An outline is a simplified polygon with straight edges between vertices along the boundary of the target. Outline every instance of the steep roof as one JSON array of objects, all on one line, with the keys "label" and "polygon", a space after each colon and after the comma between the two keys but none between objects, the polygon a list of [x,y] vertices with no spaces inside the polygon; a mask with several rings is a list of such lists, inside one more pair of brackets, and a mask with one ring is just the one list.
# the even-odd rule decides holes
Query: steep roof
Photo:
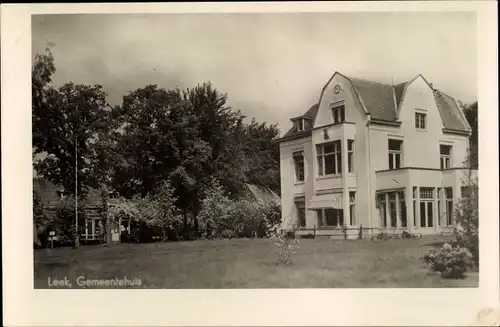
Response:
[{"label": "steep roof", "polygon": [[394,86],[394,90],[396,101],[396,105],[398,109],[402,99],[404,90],[408,82],[403,82],[405,83],[401,83]]},{"label": "steep roof", "polygon": [[264,202],[271,201],[279,203],[280,201],[280,197],[274,192],[268,188],[267,188],[253,184],[245,183],[244,185],[246,189],[247,197],[252,199],[255,201],[260,202]]},{"label": "steep roof", "polygon": [[[57,205],[61,201],[60,198],[59,192],[63,190],[64,188],[53,183],[42,177],[34,177],[33,180],[33,189],[35,193],[40,199],[45,206],[52,206]],[[90,188],[86,196],[86,203],[89,205],[100,205],[101,201],[101,196],[99,191],[95,189]]]},{"label": "steep roof", "polygon": [[[390,122],[396,122],[398,111],[405,95],[405,88],[415,80],[419,75],[413,79],[393,86],[388,84],[356,78],[353,78],[340,74],[350,81],[357,93],[361,101],[373,120],[378,120]],[[445,128],[448,129],[463,132],[467,132],[471,129],[453,98],[437,90],[434,90],[435,99]],[[311,135],[312,126],[307,130],[298,132],[295,125],[280,139],[283,140],[305,137]],[[319,104],[315,104],[303,115],[296,118],[305,117],[311,118],[313,123],[317,115]]]},{"label": "steep roof", "polygon": [[469,131],[470,129],[467,122],[462,114],[460,109],[453,98],[445,94],[438,90],[435,90],[434,93],[436,101],[443,123],[444,127],[448,129],[462,131]]},{"label": "steep roof", "polygon": [[[307,130],[301,131],[297,131],[296,125],[294,124],[287,132],[282,138],[282,139],[286,139],[298,137],[302,137],[306,136],[311,135],[311,125]],[[319,106],[319,104],[314,104],[316,105],[311,106],[309,110],[303,115],[296,118],[302,117],[306,117],[309,118],[313,122],[315,121],[317,114]]]},{"label": "steep roof", "polygon": [[388,121],[396,121],[396,108],[395,108],[393,88],[391,85],[384,84],[377,82],[354,78],[350,78],[353,85],[357,90],[364,103],[366,108],[373,119]]}]

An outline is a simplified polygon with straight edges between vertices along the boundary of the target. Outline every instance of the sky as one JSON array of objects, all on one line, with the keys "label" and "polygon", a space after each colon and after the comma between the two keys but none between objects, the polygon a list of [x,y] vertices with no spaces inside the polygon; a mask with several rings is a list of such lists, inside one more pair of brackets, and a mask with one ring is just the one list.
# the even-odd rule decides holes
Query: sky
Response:
[{"label": "sky", "polygon": [[56,69],[53,81],[56,86],[69,82],[102,85],[111,104],[120,104],[124,94],[152,83],[164,88],[188,88],[209,80],[220,92],[228,94],[228,105],[257,120],[278,123],[283,134],[291,125],[290,118],[303,114],[309,107],[318,102],[321,90],[336,70],[347,76],[398,84],[421,74],[437,88],[466,103],[477,100],[476,52],[477,46],[476,18],[474,13],[460,12],[423,12],[405,13],[389,12],[343,13],[328,13],[194,14],[118,14],[46,15],[32,16],[32,55],[43,51],[47,44],[52,43]]}]

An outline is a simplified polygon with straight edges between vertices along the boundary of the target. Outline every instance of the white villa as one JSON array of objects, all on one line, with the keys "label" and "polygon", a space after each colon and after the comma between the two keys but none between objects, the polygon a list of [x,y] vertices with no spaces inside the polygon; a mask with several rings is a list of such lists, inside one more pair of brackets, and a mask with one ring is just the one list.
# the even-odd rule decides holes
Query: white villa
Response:
[{"label": "white villa", "polygon": [[420,75],[404,83],[392,85],[352,78],[336,72],[323,88],[318,104],[314,105],[304,115],[290,119],[294,126],[280,139],[280,159],[282,216],[291,218],[297,222],[298,233],[309,233],[313,230],[319,235],[338,235],[344,225],[350,238],[356,238],[360,227],[370,234],[380,231],[431,234],[449,230],[454,224],[454,207],[463,192],[462,179],[467,170],[464,164],[467,157],[471,129],[462,111],[453,98],[435,89]]}]

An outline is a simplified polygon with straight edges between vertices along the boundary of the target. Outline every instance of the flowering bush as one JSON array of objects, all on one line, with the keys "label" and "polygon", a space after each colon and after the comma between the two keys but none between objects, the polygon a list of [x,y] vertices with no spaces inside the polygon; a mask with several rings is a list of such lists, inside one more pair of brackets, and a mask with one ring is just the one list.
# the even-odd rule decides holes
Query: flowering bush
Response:
[{"label": "flowering bush", "polygon": [[457,225],[454,231],[456,242],[459,246],[467,248],[472,254],[474,263],[477,267],[479,264],[479,242],[478,199],[478,188],[477,179],[471,171],[468,171],[462,183],[466,194],[463,195],[458,204],[455,211],[455,217]]},{"label": "flowering bush", "polygon": [[169,182],[162,182],[156,193],[147,196],[139,202],[138,208],[140,212],[140,219],[150,228],[160,230],[162,239],[165,240],[168,238],[176,238],[174,236],[179,234],[183,226],[183,219],[179,212],[179,211],[175,204],[177,199],[174,195],[174,189]]},{"label": "flowering bush", "polygon": [[375,235],[375,237],[376,239],[381,240],[388,240],[390,239],[390,235],[388,233],[384,232],[380,232]]},{"label": "flowering bush", "polygon": [[453,246],[446,242],[439,250],[432,250],[425,254],[423,258],[433,271],[439,272],[443,278],[464,278],[464,274],[473,264],[472,260],[473,256],[470,251],[466,248],[458,246]]},{"label": "flowering bush", "polygon": [[201,202],[201,209],[198,215],[200,226],[204,231],[203,236],[207,238],[228,238],[237,237],[241,228],[237,223],[232,211],[232,203],[228,196],[226,195],[222,186],[217,181],[213,181],[210,189],[205,192],[205,197]]},{"label": "flowering bush", "polygon": [[223,188],[217,181],[213,181],[204,192],[204,198],[201,202],[201,210],[198,215],[200,226],[203,231],[203,237],[210,238],[228,238],[251,237],[262,237],[266,236],[267,226],[271,223],[280,222],[281,208],[276,202],[257,202],[244,199],[235,201],[229,198]]},{"label": "flowering bush", "polygon": [[267,233],[268,238],[271,240],[278,251],[278,263],[291,264],[292,262],[292,255],[297,252],[300,247],[299,241],[295,238],[295,234],[293,232],[293,226],[287,218],[282,224],[281,222],[275,223],[268,223],[266,227]]}]

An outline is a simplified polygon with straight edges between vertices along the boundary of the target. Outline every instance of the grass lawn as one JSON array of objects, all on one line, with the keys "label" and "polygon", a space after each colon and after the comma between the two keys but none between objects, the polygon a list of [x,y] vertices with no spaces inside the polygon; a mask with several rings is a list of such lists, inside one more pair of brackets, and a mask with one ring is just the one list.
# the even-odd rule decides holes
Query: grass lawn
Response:
[{"label": "grass lawn", "polygon": [[437,237],[424,237],[418,240],[389,240],[385,241],[331,240],[327,238],[307,239],[300,239],[300,249],[292,257],[293,261],[291,265],[276,264],[276,250],[268,239],[203,240],[188,242],[181,242],[142,244],[121,244],[110,246],[83,246],[78,249],[64,248],[35,250],[35,288],[48,288],[48,278],[54,279],[68,277],[74,289],[78,287],[75,282],[78,276],[95,279],[110,279],[127,277],[131,281],[134,277],[141,278],[143,288],[353,288],[417,287],[421,288],[436,287],[478,287],[478,272],[469,272],[467,278],[460,280],[446,280],[434,273],[430,272],[421,258],[428,250],[444,239]]}]

